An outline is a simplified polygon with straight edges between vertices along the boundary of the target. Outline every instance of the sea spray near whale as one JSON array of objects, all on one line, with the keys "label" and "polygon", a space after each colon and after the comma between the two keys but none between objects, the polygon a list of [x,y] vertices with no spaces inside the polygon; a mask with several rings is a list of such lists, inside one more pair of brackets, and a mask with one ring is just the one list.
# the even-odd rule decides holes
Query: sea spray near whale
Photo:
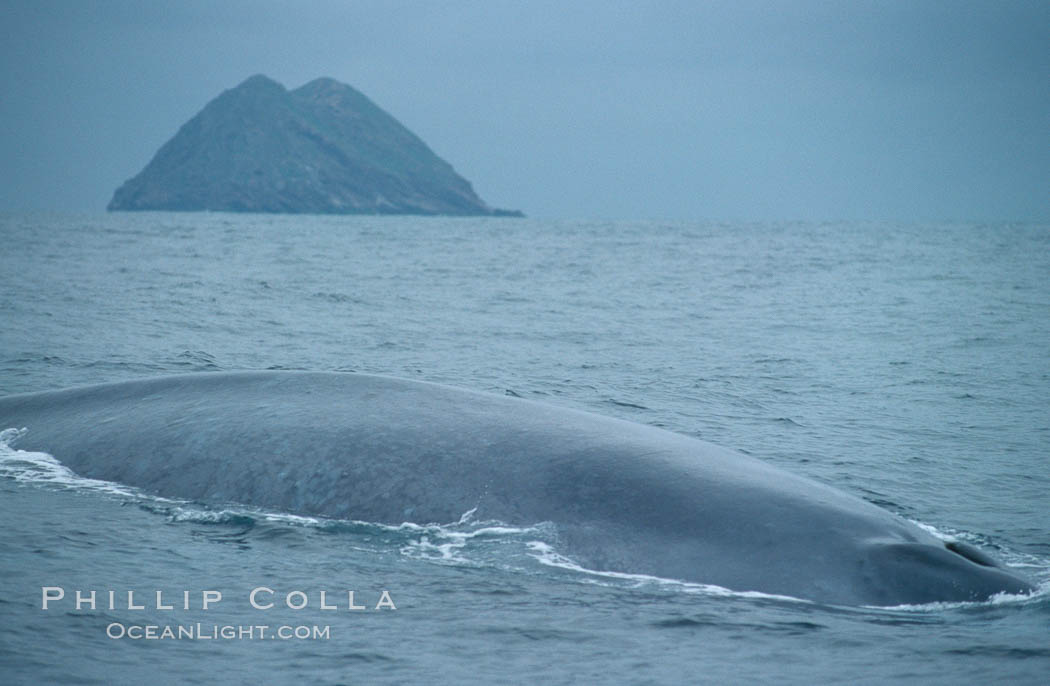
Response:
[{"label": "sea spray near whale", "polygon": [[394,524],[404,522],[454,522],[471,509],[481,518],[521,525],[550,521],[556,526],[559,549],[586,568],[641,574],[841,604],[890,605],[985,599],[999,592],[1029,592],[1033,587],[969,545],[945,543],[914,525],[863,500],[741,454],[660,429],[533,402],[426,383],[366,375],[298,372],[196,373],[0,398],[0,428],[28,427],[18,447],[49,453],[82,476],[132,485],[164,496],[211,502],[237,502],[291,512]]}]

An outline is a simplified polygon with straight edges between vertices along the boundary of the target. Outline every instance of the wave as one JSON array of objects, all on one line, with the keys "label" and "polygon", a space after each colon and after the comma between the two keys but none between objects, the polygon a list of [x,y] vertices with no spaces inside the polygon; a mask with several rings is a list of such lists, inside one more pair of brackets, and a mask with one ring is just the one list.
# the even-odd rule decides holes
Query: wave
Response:
[{"label": "wave", "polygon": [[87,478],[77,475],[51,455],[43,452],[24,451],[14,448],[13,444],[27,433],[27,428],[10,428],[0,431],[0,477],[8,478],[20,483],[43,484],[64,488],[105,493],[111,495],[127,497],[136,497],[137,489],[112,482]]}]

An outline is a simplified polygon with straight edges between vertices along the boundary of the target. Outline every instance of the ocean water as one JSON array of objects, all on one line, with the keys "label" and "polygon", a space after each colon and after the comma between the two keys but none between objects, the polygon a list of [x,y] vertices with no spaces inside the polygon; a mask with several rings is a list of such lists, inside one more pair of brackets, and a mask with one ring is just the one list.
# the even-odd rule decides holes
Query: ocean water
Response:
[{"label": "ocean water", "polygon": [[[482,521],[408,522],[398,527],[163,499],[127,487],[80,478],[46,454],[20,451],[14,430],[0,435],[0,682],[78,684],[220,682],[252,684],[681,683],[1046,683],[1050,652],[1050,226],[1001,224],[556,222],[537,220],[142,213],[103,215],[8,215],[0,218],[0,395],[188,371],[299,369],[380,373],[514,395],[661,427],[737,449],[867,499],[939,533],[978,544],[1042,586],[1037,595],[978,603],[892,608],[845,608],[580,569],[561,556],[546,525]],[[290,640],[259,632],[232,638],[131,638],[137,627],[198,627],[207,635],[228,626],[290,627]],[[96,591],[96,609],[74,607],[75,591]],[[67,596],[42,610],[44,588],[62,588]],[[203,610],[206,590],[223,596]]]}]

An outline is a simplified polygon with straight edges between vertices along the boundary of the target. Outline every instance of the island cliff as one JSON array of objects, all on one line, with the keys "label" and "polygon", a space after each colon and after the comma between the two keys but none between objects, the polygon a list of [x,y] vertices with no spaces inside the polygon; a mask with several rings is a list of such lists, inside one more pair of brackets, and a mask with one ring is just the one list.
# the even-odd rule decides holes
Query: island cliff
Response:
[{"label": "island cliff", "polygon": [[470,184],[413,133],[355,89],[331,79],[321,77],[291,92],[267,77],[258,74],[216,97],[162,146],[147,166],[115,191],[108,210],[227,211],[344,214],[414,214],[522,216],[520,212],[492,209],[477,196]]}]

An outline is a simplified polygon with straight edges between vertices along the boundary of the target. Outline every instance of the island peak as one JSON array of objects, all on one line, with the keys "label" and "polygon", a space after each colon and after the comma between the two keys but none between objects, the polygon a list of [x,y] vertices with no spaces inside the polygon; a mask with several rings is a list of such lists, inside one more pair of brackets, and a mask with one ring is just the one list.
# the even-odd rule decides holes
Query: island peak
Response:
[{"label": "island peak", "polygon": [[389,214],[521,216],[521,212],[493,209],[478,197],[470,183],[399,122],[354,88],[328,77],[317,78],[292,91],[265,75],[255,74],[212,100],[168,141],[141,172],[116,190],[108,210],[230,211],[338,214]]}]

